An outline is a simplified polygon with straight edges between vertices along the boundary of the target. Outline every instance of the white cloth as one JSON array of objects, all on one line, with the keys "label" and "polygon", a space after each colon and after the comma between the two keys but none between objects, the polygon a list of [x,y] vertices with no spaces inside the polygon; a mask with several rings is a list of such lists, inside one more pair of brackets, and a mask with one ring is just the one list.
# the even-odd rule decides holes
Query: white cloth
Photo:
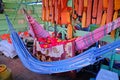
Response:
[{"label": "white cloth", "polygon": [[1,41],[0,42],[0,51],[7,57],[13,58],[17,55],[14,48],[12,44],[8,43],[8,41],[7,40],[3,40]]}]

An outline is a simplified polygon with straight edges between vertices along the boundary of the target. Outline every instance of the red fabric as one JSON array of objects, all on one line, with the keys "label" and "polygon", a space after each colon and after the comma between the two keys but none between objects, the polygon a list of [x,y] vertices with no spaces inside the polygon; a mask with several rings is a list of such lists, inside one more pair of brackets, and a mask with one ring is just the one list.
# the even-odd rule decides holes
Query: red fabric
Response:
[{"label": "red fabric", "polygon": [[[12,43],[12,40],[11,41],[10,34],[2,34],[2,35],[0,35],[0,37],[2,40],[7,40],[9,43]],[[25,32],[18,32],[18,35],[21,35],[22,34],[22,36],[27,37],[29,36],[28,31],[25,31]],[[22,33],[23,33],[23,34]]]}]

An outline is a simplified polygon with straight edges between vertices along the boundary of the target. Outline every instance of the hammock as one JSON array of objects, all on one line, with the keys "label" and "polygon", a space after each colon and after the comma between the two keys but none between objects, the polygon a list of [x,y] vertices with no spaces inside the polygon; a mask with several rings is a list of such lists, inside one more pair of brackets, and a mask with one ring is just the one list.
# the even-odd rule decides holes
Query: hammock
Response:
[{"label": "hammock", "polygon": [[120,47],[120,40],[114,42],[110,44],[108,44],[100,48],[92,48],[84,52],[83,53],[71,58],[59,61],[47,62],[42,62],[33,57],[28,51],[25,46],[21,39],[16,32],[13,27],[7,16],[6,17],[6,18],[10,32],[11,37],[13,45],[14,45],[16,52],[17,52],[20,59],[24,66],[30,70],[37,73],[44,74],[49,74],[63,72],[74,70],[81,68],[82,68],[91,64],[95,63],[95,62],[100,60],[102,58],[98,58],[98,57],[103,55],[104,54],[117,48]]},{"label": "hammock", "polygon": [[35,19],[34,21],[34,18],[30,16],[26,16],[26,18],[28,22],[31,33],[32,37],[36,37],[37,39],[43,37],[41,38],[46,38],[50,36],[50,34],[45,30],[43,28]]},{"label": "hammock", "polygon": [[[92,45],[97,42],[113,30],[114,30],[120,27],[120,18],[119,18],[115,20],[114,21],[109,23],[105,25],[100,27],[86,35],[82,37],[77,37],[79,38],[75,39],[75,44],[76,44],[75,48],[78,52],[78,50],[82,50],[86,49]],[[26,16],[26,20],[27,19],[31,29],[31,33],[32,31],[38,40],[40,37],[46,38],[47,37],[49,37],[49,36],[48,32],[41,28],[42,26],[39,24],[38,23],[34,18],[26,13],[25,12]]]}]

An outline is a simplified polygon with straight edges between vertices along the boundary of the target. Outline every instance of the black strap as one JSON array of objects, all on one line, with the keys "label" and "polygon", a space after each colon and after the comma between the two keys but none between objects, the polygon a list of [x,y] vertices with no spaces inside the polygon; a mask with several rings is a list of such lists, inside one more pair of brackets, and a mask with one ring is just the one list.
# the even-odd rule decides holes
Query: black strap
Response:
[{"label": "black strap", "polygon": [[3,4],[2,0],[0,0],[0,13],[3,13],[4,11]]}]

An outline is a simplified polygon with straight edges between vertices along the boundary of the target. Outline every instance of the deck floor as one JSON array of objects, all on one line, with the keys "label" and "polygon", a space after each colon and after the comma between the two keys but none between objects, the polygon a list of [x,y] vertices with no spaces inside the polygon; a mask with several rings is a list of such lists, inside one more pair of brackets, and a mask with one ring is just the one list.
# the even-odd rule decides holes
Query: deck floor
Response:
[{"label": "deck floor", "polygon": [[89,77],[92,75],[89,73],[77,73],[76,77],[74,78],[69,77],[71,76],[63,76],[65,77],[61,76],[49,75],[45,75],[39,74],[32,72],[23,66],[23,65],[18,57],[14,58],[15,59],[8,58],[1,54],[0,55],[0,64],[3,64],[8,65],[6,66],[12,70],[12,74],[13,80],[89,80]]}]

